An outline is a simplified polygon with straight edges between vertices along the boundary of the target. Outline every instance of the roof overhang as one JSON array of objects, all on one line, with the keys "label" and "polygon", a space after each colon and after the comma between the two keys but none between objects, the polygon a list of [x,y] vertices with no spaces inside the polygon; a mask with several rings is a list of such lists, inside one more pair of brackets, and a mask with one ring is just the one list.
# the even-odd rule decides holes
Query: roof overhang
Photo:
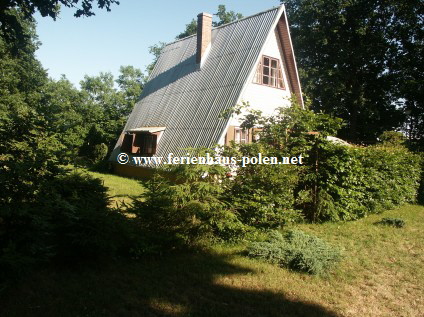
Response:
[{"label": "roof overhang", "polygon": [[138,128],[130,129],[125,132],[135,133],[139,133],[146,132],[150,133],[161,132],[165,130],[165,127],[140,127]]}]

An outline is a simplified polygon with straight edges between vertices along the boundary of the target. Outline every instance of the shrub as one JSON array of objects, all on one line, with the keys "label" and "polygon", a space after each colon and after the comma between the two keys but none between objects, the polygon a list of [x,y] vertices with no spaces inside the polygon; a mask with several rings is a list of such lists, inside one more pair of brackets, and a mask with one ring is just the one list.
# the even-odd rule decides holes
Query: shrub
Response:
[{"label": "shrub", "polygon": [[127,254],[137,236],[131,224],[123,214],[108,208],[108,199],[105,187],[101,184],[101,180],[93,178],[86,174],[71,173],[57,176],[52,180],[43,184],[37,194],[37,201],[17,206],[9,206],[1,210],[0,227],[0,279],[18,275],[33,265],[54,260],[77,262],[86,259],[101,256],[113,256],[123,253]]},{"label": "shrub", "polygon": [[332,144],[324,140],[317,140],[317,145],[311,156],[317,158],[315,163],[308,165],[300,176],[299,189],[297,201],[299,207],[303,209],[308,218],[314,221],[327,221],[354,220],[372,213],[376,213],[402,204],[416,201],[419,183],[420,167],[420,161],[418,156],[401,147],[372,146],[364,148],[360,147],[349,147]]},{"label": "shrub", "polygon": [[[285,165],[248,164],[244,167],[239,166],[237,170],[237,174],[233,181],[229,183],[230,190],[225,193],[227,200],[236,211],[243,223],[258,228],[278,228],[289,223],[294,223],[303,220],[300,210],[294,210],[294,191],[298,182],[298,167]],[[259,152],[264,156],[275,156],[271,151],[271,147],[256,143],[247,145],[238,146],[234,144],[231,148],[226,148],[223,155],[235,157],[250,157],[257,156]]]},{"label": "shrub", "polygon": [[114,255],[118,251],[121,240],[119,226],[124,220],[121,214],[108,208],[109,200],[106,189],[102,184],[101,180],[94,178],[88,174],[72,173],[71,174],[59,176],[45,187],[40,195],[40,207],[49,212],[52,233],[51,240],[54,254],[58,258],[69,258],[73,257],[84,258],[108,254]]},{"label": "shrub", "polygon": [[277,231],[272,231],[266,241],[262,242],[255,242],[250,245],[248,249],[248,255],[253,258],[257,258],[265,260],[265,261],[295,270],[312,274],[321,274],[325,272],[339,261],[340,261],[341,255],[339,250],[329,245],[321,239],[297,230],[291,230],[284,235]]},{"label": "shrub", "polygon": [[418,195],[417,199],[420,204],[424,205],[424,153],[420,153],[421,167],[421,176],[420,183],[418,191]]},{"label": "shrub", "polygon": [[245,128],[262,127],[259,141],[252,146],[240,147],[241,154],[260,153],[264,156],[297,156],[301,154],[304,158],[304,166],[253,165],[239,169],[239,175],[236,179],[231,195],[235,207],[242,217],[243,221],[255,226],[268,227],[276,227],[289,221],[284,214],[289,211],[302,210],[304,217],[313,222],[354,220],[365,216],[370,213],[374,213],[406,203],[416,201],[420,175],[419,157],[406,149],[402,144],[404,136],[397,132],[387,132],[381,135],[382,144],[377,146],[363,147],[338,145],[327,140],[327,136],[335,135],[342,125],[340,119],[294,106],[289,108],[281,108],[272,116],[264,117],[256,109],[247,114],[241,126]]},{"label": "shrub", "polygon": [[378,138],[383,145],[394,147],[404,146],[406,142],[406,138],[404,134],[400,132],[392,131],[384,131]]},{"label": "shrub", "polygon": [[94,147],[92,157],[93,163],[97,163],[103,160],[104,160],[107,155],[108,151],[108,146],[104,143],[100,143],[102,144],[96,144]]},{"label": "shrub", "polygon": [[401,228],[405,226],[405,222],[403,219],[395,218],[381,218],[383,219],[375,224],[390,226],[394,227]]},{"label": "shrub", "polygon": [[189,245],[204,239],[216,239],[230,241],[238,239],[244,235],[248,229],[239,219],[238,215],[222,197],[227,188],[225,177],[226,168],[216,165],[183,165],[174,167],[166,174],[157,172],[152,179],[146,183],[147,191],[134,201],[134,206],[128,211],[135,214],[138,227],[149,236],[153,243],[158,243],[167,248],[183,245]]}]

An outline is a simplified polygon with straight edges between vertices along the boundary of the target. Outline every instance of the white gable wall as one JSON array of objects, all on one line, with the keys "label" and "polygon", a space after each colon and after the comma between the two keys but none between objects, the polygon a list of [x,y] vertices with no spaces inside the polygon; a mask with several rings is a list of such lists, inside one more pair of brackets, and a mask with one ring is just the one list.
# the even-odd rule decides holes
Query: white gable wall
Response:
[{"label": "white gable wall", "polygon": [[253,109],[257,109],[262,111],[264,115],[271,115],[276,108],[283,106],[290,106],[290,103],[288,99],[291,95],[288,82],[287,73],[284,62],[282,59],[282,50],[279,41],[276,29],[266,42],[262,55],[263,55],[279,59],[280,65],[282,65],[282,70],[285,88],[284,90],[253,83],[254,76],[258,65],[255,66],[255,70],[251,75],[247,82],[247,85],[240,98],[239,102],[244,101],[248,101]]},{"label": "white gable wall", "polygon": [[[283,59],[283,52],[279,41],[279,37],[276,29],[269,37],[263,49],[262,55],[264,55],[278,59],[282,67],[282,71],[285,89],[281,89],[253,83],[254,77],[255,76],[258,64],[255,66],[254,70],[250,76],[238,102],[239,105],[243,102],[249,102],[251,108],[261,110],[264,115],[271,115],[276,108],[284,106],[289,107],[290,103],[289,99],[291,96],[291,92],[289,87],[287,71]],[[233,116],[227,127],[230,126],[239,126],[243,117],[243,113],[239,116]],[[225,132],[220,140],[220,144],[224,144]]]}]

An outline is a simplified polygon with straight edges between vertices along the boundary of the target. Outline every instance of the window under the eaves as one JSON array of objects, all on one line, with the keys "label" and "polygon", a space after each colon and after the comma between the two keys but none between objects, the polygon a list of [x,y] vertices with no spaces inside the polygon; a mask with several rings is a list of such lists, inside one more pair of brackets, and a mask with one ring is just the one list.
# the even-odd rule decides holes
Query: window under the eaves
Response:
[{"label": "window under the eaves", "polygon": [[258,84],[277,88],[281,89],[285,89],[284,82],[282,74],[281,65],[279,60],[271,57],[266,56],[262,56],[257,69],[254,79],[254,83]]}]

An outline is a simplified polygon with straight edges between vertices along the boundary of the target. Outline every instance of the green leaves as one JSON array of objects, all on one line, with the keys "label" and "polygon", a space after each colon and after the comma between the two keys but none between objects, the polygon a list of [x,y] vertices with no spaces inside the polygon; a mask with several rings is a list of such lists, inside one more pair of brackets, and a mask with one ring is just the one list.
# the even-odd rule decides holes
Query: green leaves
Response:
[{"label": "green leaves", "polygon": [[[410,110],[410,123],[407,128],[416,140],[423,136],[422,113],[423,106],[422,87],[424,37],[422,32],[423,26],[423,6],[421,1],[417,0],[406,2],[392,1],[367,1],[363,0],[345,1],[288,0],[282,1],[286,4],[297,61],[299,67],[303,90],[312,98],[313,109],[337,116],[345,120],[347,124],[340,132],[340,137],[354,141],[363,140],[368,141],[375,140],[383,131],[396,129],[401,127],[405,118],[402,108]],[[402,107],[396,106],[394,102],[400,102]]]}]

